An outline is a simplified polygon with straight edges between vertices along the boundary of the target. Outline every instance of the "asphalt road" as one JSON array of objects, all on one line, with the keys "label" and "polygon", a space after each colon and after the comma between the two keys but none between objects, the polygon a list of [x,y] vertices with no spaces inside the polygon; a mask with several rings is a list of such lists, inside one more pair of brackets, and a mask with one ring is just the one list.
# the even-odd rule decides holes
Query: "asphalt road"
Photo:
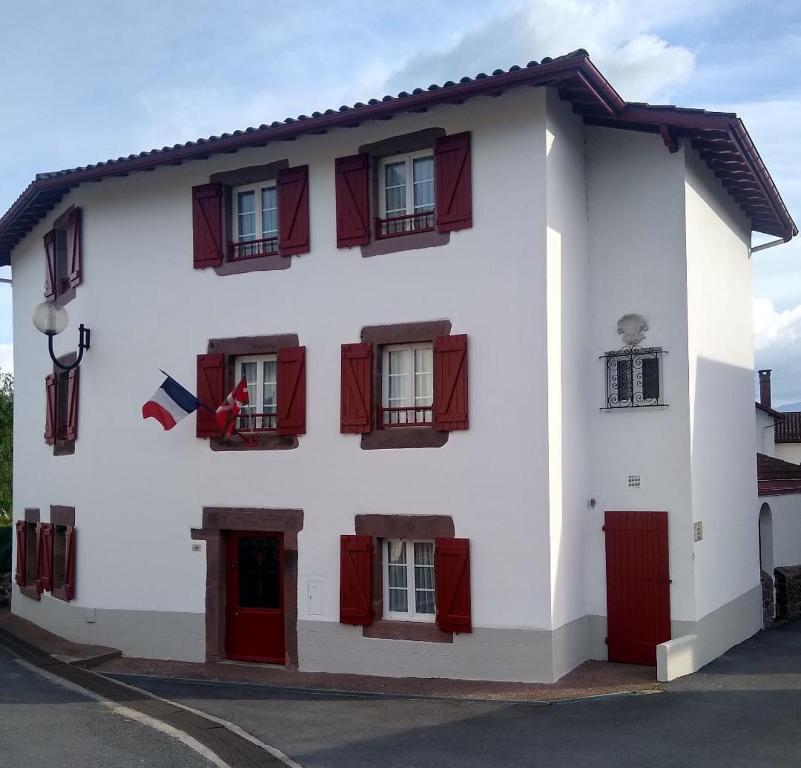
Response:
[{"label": "asphalt road", "polygon": [[0,767],[5,768],[131,768],[136,765],[151,768],[207,768],[211,764],[175,740],[150,728],[113,713],[102,704],[48,680],[21,665],[4,649],[0,646]]},{"label": "asphalt road", "polygon": [[801,621],[759,634],[693,676],[665,686],[665,693],[619,696],[549,705],[478,703],[281,691],[259,686],[188,682],[148,678],[123,678],[158,694],[230,720],[299,761],[306,768],[358,768],[365,766],[387,768],[460,768],[578,766],[663,766],[744,767],[801,765]]}]

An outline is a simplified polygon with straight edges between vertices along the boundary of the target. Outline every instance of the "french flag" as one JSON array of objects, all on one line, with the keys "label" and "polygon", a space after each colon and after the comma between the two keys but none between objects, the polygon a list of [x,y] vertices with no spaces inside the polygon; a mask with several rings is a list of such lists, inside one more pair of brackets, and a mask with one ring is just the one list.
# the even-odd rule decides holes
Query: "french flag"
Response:
[{"label": "french flag", "polygon": [[200,404],[198,399],[168,375],[165,380],[153,396],[142,406],[142,413],[144,420],[151,417],[155,419],[163,426],[164,430],[170,430],[181,420],[196,410]]}]

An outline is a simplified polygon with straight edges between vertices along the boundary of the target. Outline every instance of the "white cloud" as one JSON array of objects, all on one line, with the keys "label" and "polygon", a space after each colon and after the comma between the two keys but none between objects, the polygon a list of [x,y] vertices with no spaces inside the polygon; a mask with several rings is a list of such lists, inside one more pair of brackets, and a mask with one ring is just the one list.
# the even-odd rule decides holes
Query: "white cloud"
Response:
[{"label": "white cloud", "polygon": [[14,369],[13,364],[13,345],[7,343],[5,344],[0,344],[0,372],[13,374]]},{"label": "white cloud", "polygon": [[785,346],[790,345],[801,339],[801,304],[782,311],[777,311],[772,300],[765,298],[755,297],[753,303],[754,333],[754,345],[756,350],[763,350],[780,344]]},{"label": "white cloud", "polygon": [[454,78],[516,63],[523,65],[532,58],[562,55],[578,48],[586,48],[594,61],[626,99],[632,101],[667,101],[672,91],[690,77],[695,65],[695,54],[685,47],[670,44],[655,32],[661,25],[713,15],[719,3],[714,0],[672,3],[668,15],[661,4],[645,4],[631,0],[528,0],[511,12],[495,16],[447,41],[439,50],[427,50],[412,56],[389,78],[387,85],[390,92]]}]

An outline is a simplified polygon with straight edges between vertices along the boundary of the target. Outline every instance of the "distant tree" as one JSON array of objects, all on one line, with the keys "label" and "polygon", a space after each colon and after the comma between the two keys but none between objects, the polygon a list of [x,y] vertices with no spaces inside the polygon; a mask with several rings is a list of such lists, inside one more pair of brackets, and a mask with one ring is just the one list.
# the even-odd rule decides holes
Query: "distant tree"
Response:
[{"label": "distant tree", "polygon": [[12,514],[12,473],[13,441],[13,392],[14,384],[12,375],[0,372],[0,526],[11,524]]}]

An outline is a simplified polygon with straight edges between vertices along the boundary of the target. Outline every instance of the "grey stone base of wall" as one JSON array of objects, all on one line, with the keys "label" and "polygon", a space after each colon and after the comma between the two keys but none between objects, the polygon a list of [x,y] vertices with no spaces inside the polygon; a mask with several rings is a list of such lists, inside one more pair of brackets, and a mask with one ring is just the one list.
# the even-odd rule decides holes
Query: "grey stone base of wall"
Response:
[{"label": "grey stone base of wall", "polygon": [[695,644],[693,668],[697,670],[720,656],[732,647],[754,635],[762,628],[762,589],[760,584],[752,589],[697,621],[671,621],[672,638],[677,638],[686,635],[696,635],[698,639]]},{"label": "grey stone base of wall", "polygon": [[45,594],[39,602],[23,595],[14,587],[11,611],[18,615],[57,635],[73,642],[111,647],[122,651],[126,656],[199,662],[205,660],[205,613],[154,611],[138,611],[86,608],[62,601]]},{"label": "grey stone base of wall", "polygon": [[553,682],[589,658],[606,658],[606,650],[603,644],[606,622],[605,617],[585,616],[554,630],[487,628],[475,627],[472,633],[454,635],[453,643],[433,643],[416,641],[379,639],[363,637],[361,628],[332,622],[298,621],[299,659],[301,671],[358,674],[397,677],[445,678],[526,682]]},{"label": "grey stone base of wall", "polygon": [[[587,615],[553,630],[475,627],[472,633],[455,635],[452,643],[394,640],[363,637],[361,628],[333,622],[298,621],[299,666],[302,671],[360,674],[396,677],[428,677],[529,682],[553,682],[588,659],[606,660],[606,616]],[[205,613],[139,611],[86,608],[43,595],[40,602],[26,597],[13,587],[12,612],[70,641],[119,648],[126,656],[199,662],[205,661]],[[694,669],[699,668],[761,629],[762,587],[757,586],[698,621],[672,621],[672,636],[698,635]]]}]

